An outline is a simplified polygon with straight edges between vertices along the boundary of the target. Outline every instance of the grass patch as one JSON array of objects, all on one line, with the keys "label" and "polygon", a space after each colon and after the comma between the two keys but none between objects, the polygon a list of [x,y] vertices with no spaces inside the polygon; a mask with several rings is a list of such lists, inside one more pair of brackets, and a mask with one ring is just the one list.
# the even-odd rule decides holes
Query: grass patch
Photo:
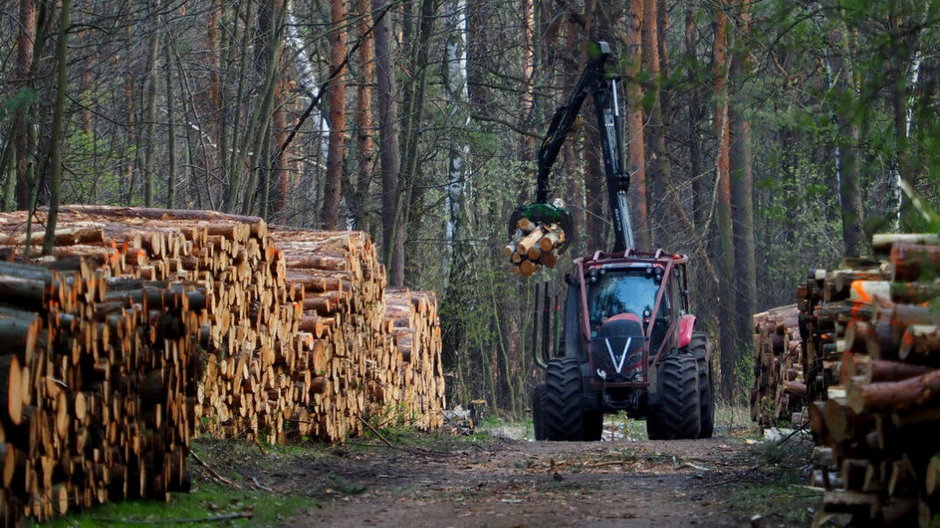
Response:
[{"label": "grass patch", "polygon": [[[198,483],[190,493],[173,493],[171,503],[152,500],[138,500],[106,504],[78,514],[68,515],[40,525],[32,524],[46,528],[103,527],[126,526],[142,523],[171,526],[180,528],[214,526],[249,527],[260,526],[281,526],[292,516],[307,508],[316,507],[316,499],[291,495],[269,493],[256,490],[239,490],[206,483]],[[221,515],[232,514],[242,512],[251,513],[252,517],[207,524],[198,520]],[[181,521],[169,523],[170,519]]]},{"label": "grass patch", "polygon": [[755,468],[760,468],[761,477],[752,480],[743,475],[741,483],[730,488],[726,504],[733,513],[748,518],[758,515],[764,518],[767,526],[808,526],[813,518],[814,512],[819,510],[821,505],[821,497],[818,491],[810,489],[806,486],[806,479],[800,476],[800,471],[809,461],[811,444],[795,438],[785,442],[764,441],[749,453]]},{"label": "grass patch", "polygon": [[749,518],[757,514],[768,520],[770,524],[775,526],[780,523],[797,526],[809,526],[814,514],[820,507],[820,493],[802,486],[803,482],[796,478],[796,470],[788,472],[794,474],[771,482],[742,484],[731,489],[726,503],[733,513]]}]

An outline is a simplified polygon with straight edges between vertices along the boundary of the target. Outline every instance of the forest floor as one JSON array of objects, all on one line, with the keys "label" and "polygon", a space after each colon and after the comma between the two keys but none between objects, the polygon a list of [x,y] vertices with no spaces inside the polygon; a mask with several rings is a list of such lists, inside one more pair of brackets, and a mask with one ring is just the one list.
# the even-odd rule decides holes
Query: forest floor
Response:
[{"label": "forest floor", "polygon": [[250,515],[251,519],[214,521],[210,526],[373,527],[640,527],[809,526],[820,501],[820,493],[806,487],[800,472],[809,462],[811,442],[796,435],[782,443],[762,438],[756,428],[716,431],[716,438],[694,441],[646,441],[642,423],[616,418],[608,421],[607,441],[588,443],[532,442],[523,426],[501,426],[467,436],[387,430],[332,447],[311,444],[285,447],[260,446],[240,441],[198,440],[193,447],[203,464],[192,461],[194,492],[174,495],[174,503],[153,508],[112,505],[70,518],[63,526],[103,526],[123,524],[115,521],[173,522],[175,526],[207,526],[184,521]]}]

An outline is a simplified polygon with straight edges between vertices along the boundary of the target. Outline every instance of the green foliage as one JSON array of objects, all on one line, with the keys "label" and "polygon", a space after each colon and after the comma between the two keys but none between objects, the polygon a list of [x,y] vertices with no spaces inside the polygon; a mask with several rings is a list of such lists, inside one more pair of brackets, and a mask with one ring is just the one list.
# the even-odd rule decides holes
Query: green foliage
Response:
[{"label": "green foliage", "polygon": [[199,483],[190,493],[173,493],[169,508],[166,503],[154,500],[137,500],[106,504],[79,514],[71,514],[37,526],[56,528],[87,528],[125,526],[133,524],[164,523],[171,519],[179,520],[173,526],[187,528],[206,526],[205,518],[242,512],[251,514],[250,518],[227,520],[225,526],[246,527],[265,525],[276,525],[285,519],[317,504],[312,498],[254,490],[240,490],[208,483]]},{"label": "green foliage", "polygon": [[15,91],[10,95],[4,99],[0,99],[0,121],[5,120],[27,106],[35,102],[37,98],[37,94],[34,88],[28,87],[24,87]]}]

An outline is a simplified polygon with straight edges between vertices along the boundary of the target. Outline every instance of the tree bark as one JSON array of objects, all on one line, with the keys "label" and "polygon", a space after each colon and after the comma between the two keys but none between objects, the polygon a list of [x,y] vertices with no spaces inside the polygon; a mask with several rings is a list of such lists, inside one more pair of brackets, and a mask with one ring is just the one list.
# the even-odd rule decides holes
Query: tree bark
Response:
[{"label": "tree bark", "polygon": [[718,186],[717,223],[717,269],[719,281],[719,313],[721,384],[721,394],[730,401],[735,395],[735,371],[741,353],[737,347],[735,309],[734,250],[731,203],[730,166],[730,137],[729,106],[727,89],[728,63],[727,59],[728,37],[728,18],[725,10],[729,5],[728,0],[721,0],[717,6],[715,17],[715,32],[713,50],[714,95],[716,100],[715,119],[715,132],[717,140],[716,173],[716,182]]},{"label": "tree bark", "polygon": [[156,169],[155,154],[156,144],[155,131],[157,96],[157,58],[162,26],[158,13],[161,9],[160,0],[152,0],[150,4],[151,10],[148,16],[151,20],[150,35],[147,63],[147,81],[144,105],[145,109],[145,140],[143,186],[145,207],[153,207],[153,185]]},{"label": "tree bark", "polygon": [[167,117],[167,147],[168,165],[167,184],[166,207],[171,210],[175,207],[177,170],[176,135],[174,117],[174,111],[175,99],[172,80],[171,57],[170,51],[171,43],[170,31],[165,31],[163,48],[164,56],[165,86]]},{"label": "tree bark", "polygon": [[373,137],[373,86],[375,82],[375,55],[374,38],[371,31],[373,22],[368,0],[357,0],[357,10],[360,17],[359,28],[359,36],[361,43],[359,49],[360,81],[357,91],[357,108],[356,112],[357,128],[357,152],[359,160],[359,169],[356,189],[351,193],[353,197],[352,212],[356,229],[368,231],[367,221],[370,201],[370,189],[375,170],[375,143]]},{"label": "tree bark", "polygon": [[321,223],[324,229],[331,230],[336,229],[338,218],[345,145],[345,79],[343,63],[345,59],[347,48],[347,35],[345,27],[348,19],[346,0],[331,0],[330,61],[330,73],[338,72],[334,80],[327,89],[327,96],[329,111],[330,130],[323,206],[321,214]]},{"label": "tree bark", "polygon": [[51,255],[55,242],[55,231],[60,199],[62,160],[62,152],[64,140],[66,91],[68,86],[67,41],[70,28],[71,0],[62,0],[59,15],[59,32],[56,47],[56,66],[57,88],[54,110],[50,151],[51,177],[49,184],[50,195],[45,234],[43,241],[43,255]]},{"label": "tree bark", "polygon": [[[388,16],[376,21],[374,30],[376,62],[376,79],[378,91],[380,150],[380,163],[382,178],[382,223],[384,260],[388,268],[390,287],[401,287],[404,282],[403,227],[396,224],[396,204],[399,191],[399,182],[400,160],[397,104],[393,90],[395,83],[392,42]],[[386,0],[372,0],[373,20],[377,19],[376,13],[389,8],[386,4]]]},{"label": "tree bark", "polygon": [[[13,136],[11,141],[15,143],[15,174],[10,176],[4,198],[4,210],[13,210],[15,205],[20,209],[28,208],[28,197],[33,178],[34,168],[30,155],[33,149],[34,137],[31,126],[29,126],[27,108],[33,105],[24,105],[18,108],[14,121]],[[15,76],[20,80],[20,90],[31,90],[35,83],[31,79],[32,65],[34,61],[34,43],[37,37],[37,14],[34,0],[19,0],[19,32],[17,36],[17,50],[15,68]]]},{"label": "tree bark", "polygon": [[836,78],[836,88],[853,103],[836,110],[836,122],[841,137],[839,142],[836,162],[840,199],[844,255],[859,255],[864,249],[863,214],[860,186],[862,170],[860,156],[861,128],[859,122],[849,114],[858,102],[853,64],[854,56],[849,41],[849,27],[831,31],[828,36],[830,48],[830,68]]},{"label": "tree bark", "polygon": [[736,36],[743,41],[735,46],[731,75],[735,82],[737,91],[729,114],[732,141],[730,153],[732,214],[734,248],[735,306],[735,315],[737,322],[737,350],[745,350],[752,342],[753,327],[752,314],[756,312],[756,246],[754,228],[753,193],[753,177],[750,122],[741,114],[748,104],[743,87],[751,73],[752,68],[747,40],[750,33],[750,0],[742,0],[739,5]]},{"label": "tree bark", "polygon": [[645,132],[648,145],[646,173],[650,185],[648,202],[651,204],[649,213],[652,218],[652,247],[662,247],[667,248],[671,246],[670,225],[667,221],[670,195],[668,155],[665,144],[665,129],[663,124],[661,88],[662,79],[661,70],[661,50],[666,44],[660,42],[662,37],[659,33],[660,17],[658,11],[659,0],[645,0],[642,32],[644,68],[652,80],[653,86],[647,90],[653,95],[649,100],[648,125]]},{"label": "tree bark", "polygon": [[648,191],[646,171],[646,155],[643,112],[643,88],[636,80],[639,76],[643,58],[642,41],[642,30],[644,22],[644,0],[631,0],[626,15],[626,28],[625,41],[627,106],[629,106],[627,117],[627,139],[629,147],[629,160],[627,169],[631,179],[630,207],[633,217],[635,247],[648,250],[651,246],[651,236],[648,215]]}]

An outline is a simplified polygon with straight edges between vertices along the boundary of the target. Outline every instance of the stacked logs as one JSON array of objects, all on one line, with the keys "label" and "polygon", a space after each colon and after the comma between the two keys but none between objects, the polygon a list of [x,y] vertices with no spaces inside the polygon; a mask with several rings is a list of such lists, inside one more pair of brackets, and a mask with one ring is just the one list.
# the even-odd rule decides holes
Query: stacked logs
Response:
[{"label": "stacked logs", "polygon": [[383,330],[385,271],[368,236],[360,232],[324,232],[285,229],[272,231],[271,236],[285,257],[287,282],[292,289],[303,292],[302,311],[294,334],[294,345],[298,353],[298,364],[279,370],[279,374],[291,378],[302,399],[296,402],[287,418],[299,435],[336,442],[362,431],[361,417],[366,412],[368,393],[366,380],[377,372],[392,371],[391,352],[384,354],[386,337]]},{"label": "stacked logs", "polygon": [[818,279],[801,290],[801,324],[804,329],[807,355],[816,354],[815,360],[805,362],[815,375],[810,384],[815,401],[809,407],[810,423],[818,445],[815,451],[814,483],[824,488],[825,512],[849,514],[856,525],[928,526],[940,512],[940,448],[935,440],[940,429],[940,314],[935,308],[940,292],[936,279],[940,266],[940,243],[935,235],[921,236],[876,235],[872,246],[887,258],[838,274],[813,273]]},{"label": "stacked logs", "polygon": [[[219,437],[234,436],[275,442],[285,434],[284,411],[292,405],[290,383],[272,370],[275,363],[291,363],[294,350],[291,343],[294,320],[299,314],[301,292],[287,286],[283,259],[267,233],[267,226],[260,218],[228,215],[213,212],[94,206],[67,206],[60,208],[54,255],[58,258],[81,257],[105,269],[110,276],[130,280],[184,281],[199,284],[207,294],[206,311],[198,316],[202,328],[203,352],[199,358],[200,382],[196,396],[196,422],[202,431]],[[23,247],[25,219],[23,212],[8,214],[0,240],[13,255]]]},{"label": "stacked logs", "polygon": [[[426,296],[418,313],[405,319],[420,339],[422,355],[397,360],[410,346],[409,337],[385,322],[385,274],[370,240],[364,233],[271,229],[260,219],[209,212],[69,205],[60,209],[55,255],[59,261],[82,258],[116,278],[191,281],[207,291],[206,311],[199,315],[201,349],[195,411],[200,432],[216,436],[236,436],[281,443],[292,433],[333,442],[362,431],[361,415],[376,402],[398,407],[404,415],[417,416],[435,410],[433,392],[423,378],[436,375],[433,385],[442,385],[440,370],[440,333],[433,296]],[[15,258],[25,239],[25,214],[0,215],[0,253]],[[436,426],[441,417],[422,417],[428,427]],[[406,399],[388,398],[383,391]],[[376,401],[370,402],[370,384]]]},{"label": "stacked logs", "polygon": [[444,382],[441,360],[441,330],[436,310],[436,300],[433,292],[401,290],[389,290],[386,294],[385,330],[391,338],[388,345],[393,352],[390,356],[395,367],[389,370],[377,370],[369,380],[372,395],[369,413],[387,423],[391,421],[416,427],[425,430],[437,428],[443,425],[444,395]]},{"label": "stacked logs", "polygon": [[801,340],[798,329],[799,313],[796,304],[772,309],[752,316],[755,326],[754,341],[755,356],[754,371],[754,383],[750,396],[751,418],[762,427],[789,425],[799,426],[803,423],[807,392],[803,374]]},{"label": "stacked logs", "polygon": [[528,277],[537,271],[541,265],[552,269],[557,262],[559,249],[565,242],[565,234],[560,225],[555,223],[547,224],[536,223],[526,218],[521,218],[518,222],[510,244],[504,247],[503,256],[511,261],[513,274]]},{"label": "stacked logs", "polygon": [[23,514],[41,521],[68,511],[112,500],[139,497],[167,498],[170,490],[183,488],[185,463],[193,419],[195,341],[190,337],[199,332],[197,314],[205,305],[206,293],[195,284],[113,279],[81,262],[56,262],[58,272],[38,266],[0,262],[0,449],[4,475],[0,492],[0,518],[5,526],[13,526]]}]

